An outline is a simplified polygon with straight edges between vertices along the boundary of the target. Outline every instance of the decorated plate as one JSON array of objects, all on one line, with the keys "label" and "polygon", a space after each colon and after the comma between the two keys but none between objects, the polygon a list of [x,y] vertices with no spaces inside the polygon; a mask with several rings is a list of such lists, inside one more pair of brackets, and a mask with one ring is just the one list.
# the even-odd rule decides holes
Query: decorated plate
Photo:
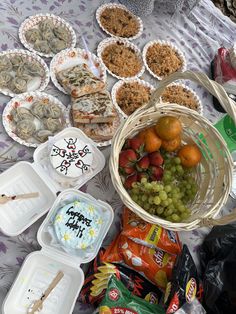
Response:
[{"label": "decorated plate", "polygon": [[[129,40],[133,40],[141,36],[141,35],[143,31],[143,24],[142,20],[127,9],[127,7],[121,4],[111,3],[106,3],[108,4],[104,4],[99,7],[96,12],[96,18],[99,25],[102,29],[105,32],[109,35],[113,37],[116,37],[125,39]],[[108,27],[105,27],[102,20],[102,16],[105,10],[110,9],[121,9],[129,14],[134,19],[133,23],[135,23],[137,27],[137,29],[135,33],[129,36],[120,36],[113,33],[106,28]],[[126,24],[126,22],[124,21],[122,22]]]},{"label": "decorated plate", "polygon": [[[128,41],[129,40],[114,38],[107,38],[100,42],[98,46],[97,51],[98,56],[106,69],[112,76],[118,79],[129,80],[129,79],[133,79],[139,77],[144,73],[145,69],[145,67],[143,63],[141,52],[138,47],[134,44]],[[133,72],[127,75],[120,73],[117,74],[112,70],[104,63],[107,63],[104,59],[103,55],[107,48],[112,45],[116,44],[119,46],[123,46],[130,49],[130,51],[134,52],[135,57],[136,55],[136,60],[133,60],[136,62],[136,66],[139,62],[138,67],[136,73],[131,70],[135,68],[135,64],[131,64],[131,59],[125,56],[124,56],[123,60],[120,60],[120,67],[116,61],[116,65],[117,69],[118,70],[123,72],[124,70],[128,71],[129,69]],[[114,56],[111,52],[109,52],[108,56],[113,56],[114,59]],[[124,61],[127,61],[127,64],[125,65]]]},{"label": "decorated plate", "polygon": [[70,126],[68,110],[58,99],[48,94],[39,92],[29,92],[17,96],[11,99],[6,106],[3,112],[2,119],[3,117],[3,125],[6,131],[11,138],[21,144],[30,147],[36,147],[47,140],[49,136],[53,136],[54,135],[66,127]]},{"label": "decorated plate", "polygon": [[8,96],[13,97],[25,92],[38,91],[42,91],[46,88],[48,84],[50,79],[49,70],[44,60],[35,54],[34,53],[19,49],[9,50],[0,53],[0,92]]},{"label": "decorated plate", "polygon": [[50,72],[52,81],[55,86],[61,91],[66,94],[68,94],[58,81],[56,75],[58,71],[64,70],[77,65],[80,64],[87,64],[90,69],[91,67],[90,62],[90,58],[92,59],[94,64],[96,68],[96,72],[99,78],[104,82],[106,82],[106,70],[99,58],[95,55],[91,53],[88,54],[84,49],[77,48],[73,48],[71,49],[67,49],[62,51],[56,55],[55,55],[50,64]]},{"label": "decorated plate", "polygon": [[54,56],[58,52],[64,49],[71,48],[75,47],[76,43],[76,36],[74,31],[70,24],[63,19],[58,16],[51,14],[37,14],[26,19],[21,25],[19,29],[19,37],[21,42],[27,49],[36,53],[41,56],[49,58]]},{"label": "decorated plate", "polygon": [[141,80],[137,78],[138,79],[134,79],[127,81],[125,81],[121,80],[115,83],[112,89],[111,94],[113,103],[119,113],[126,119],[128,116],[121,108],[118,103],[117,100],[117,93],[120,88],[126,83],[137,83],[146,87],[150,88],[151,93],[153,90],[154,92],[154,87],[149,83],[143,80]]},{"label": "decorated plate", "polygon": [[143,61],[145,65],[146,68],[151,75],[159,80],[161,80],[164,78],[162,77],[157,75],[152,71],[148,65],[147,60],[147,52],[150,47],[156,44],[165,45],[166,45],[172,48],[177,54],[179,58],[182,62],[182,66],[181,67],[178,71],[184,72],[186,69],[186,59],[182,51],[175,45],[170,42],[162,40],[154,40],[149,42],[144,46],[142,56],[143,54]]}]

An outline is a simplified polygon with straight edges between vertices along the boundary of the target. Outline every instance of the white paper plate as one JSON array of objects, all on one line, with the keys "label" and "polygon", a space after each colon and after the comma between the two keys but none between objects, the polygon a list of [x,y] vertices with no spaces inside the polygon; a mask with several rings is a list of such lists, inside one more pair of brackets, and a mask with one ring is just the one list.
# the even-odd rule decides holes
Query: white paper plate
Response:
[{"label": "white paper plate", "polygon": [[186,69],[186,59],[182,51],[175,45],[170,42],[162,40],[154,40],[149,42],[144,46],[142,56],[143,54],[143,61],[145,65],[146,68],[151,75],[159,80],[161,80],[164,78],[158,76],[154,73],[152,71],[149,67],[147,63],[146,58],[147,51],[149,47],[155,44],[166,45],[170,46],[171,48],[177,52],[179,56],[182,61],[182,66],[179,71],[183,73]]},{"label": "white paper plate", "polygon": [[194,90],[185,85],[186,84],[180,83],[172,83],[167,86],[167,87],[170,86],[180,86],[184,88],[189,91],[192,95],[198,106],[198,108],[197,112],[201,115],[203,115],[203,108],[202,103],[199,97]]},{"label": "white paper plate", "polygon": [[113,103],[119,113],[126,119],[128,116],[129,115],[125,114],[118,104],[116,98],[117,93],[121,86],[122,86],[126,83],[131,83],[136,82],[140,84],[141,85],[148,87],[153,91],[155,90],[153,86],[149,83],[143,80],[137,78],[127,81],[129,82],[121,80],[115,83],[112,89],[111,94]]},{"label": "white paper plate", "polygon": [[[64,123],[65,128],[70,125],[68,111],[66,107],[56,98],[48,94],[40,92],[31,92],[27,93],[23,93],[11,99],[8,103],[4,109],[2,117],[4,127],[9,136],[14,140],[19,143],[28,147],[33,147],[35,148],[41,144],[40,142],[32,138],[27,141],[20,138],[15,134],[15,124],[11,117],[11,112],[16,106],[20,106],[28,108],[30,107],[33,101],[38,100],[44,100],[57,105],[62,109],[63,117],[62,119]],[[39,129],[41,124],[39,120],[36,117],[35,120],[36,128]]]},{"label": "white paper plate", "polygon": [[[68,94],[60,84],[57,79],[56,74],[58,72],[74,66],[80,64],[84,63],[90,66],[90,64],[87,52],[83,49],[77,48],[73,48],[71,49],[67,49],[60,52],[54,56],[50,64],[50,72],[52,81],[55,86],[61,91],[66,94]],[[106,70],[99,58],[94,54],[90,53],[90,56],[94,62],[98,69],[100,74],[100,79],[105,83],[107,78],[106,74]]]},{"label": "white paper plate", "polygon": [[[133,40],[141,36],[141,35],[143,31],[143,24],[142,19],[135,15],[130,11],[129,11],[127,7],[121,4],[111,3],[106,3],[108,4],[104,4],[99,7],[96,12],[96,18],[99,25],[102,29],[105,32],[109,35],[113,37],[124,39]],[[103,26],[100,20],[101,15],[106,8],[119,8],[130,13],[137,21],[139,25],[139,29],[136,35],[129,37],[123,37],[117,36],[111,33],[105,28]]]},{"label": "white paper plate", "polygon": [[[137,46],[125,39],[113,38],[107,38],[105,39],[99,43],[97,50],[97,53],[99,58],[108,72],[114,77],[118,79],[127,80],[133,79],[139,77],[144,73],[145,69],[145,67],[143,63],[142,56],[140,49]],[[139,73],[138,72],[135,76],[129,77],[122,77],[115,74],[108,69],[104,63],[102,59],[102,53],[107,46],[117,43],[117,42],[121,42],[122,43],[127,47],[131,48],[136,52],[139,57],[141,62],[142,62],[142,67]]]},{"label": "white paper plate", "polygon": [[70,24],[68,23],[63,19],[58,16],[56,16],[52,14],[36,14],[38,15],[31,16],[24,21],[21,25],[19,29],[19,37],[22,44],[29,50],[36,53],[41,56],[49,58],[54,56],[56,54],[54,53],[46,54],[41,52],[34,49],[33,45],[26,40],[25,36],[25,32],[30,29],[33,28],[37,28],[38,23],[42,21],[42,20],[51,19],[55,25],[59,26],[63,26],[66,27],[71,36],[71,40],[69,46],[68,44],[68,48],[72,48],[75,47],[76,43],[76,36],[74,31]]},{"label": "white paper plate", "polygon": [[[44,60],[35,54],[31,52],[21,49],[15,49],[13,50],[7,50],[3,52],[0,53],[0,58],[4,56],[8,56],[19,55],[26,58],[29,62],[35,61],[36,62],[40,64],[44,70],[44,77],[42,77],[38,87],[37,89],[27,91],[30,92],[37,90],[38,91],[43,91],[47,86],[49,82],[50,78],[49,70]],[[0,88],[0,92],[4,94],[5,95],[13,97],[20,95],[20,94],[13,93],[12,91],[6,88]]]}]

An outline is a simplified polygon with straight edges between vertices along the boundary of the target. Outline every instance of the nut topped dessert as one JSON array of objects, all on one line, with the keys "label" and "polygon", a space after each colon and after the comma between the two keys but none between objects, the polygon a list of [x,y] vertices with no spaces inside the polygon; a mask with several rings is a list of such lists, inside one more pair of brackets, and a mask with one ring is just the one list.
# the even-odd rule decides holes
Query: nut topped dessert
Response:
[{"label": "nut topped dessert", "polygon": [[163,78],[175,72],[180,70],[183,65],[183,61],[177,51],[176,51],[170,46],[168,44],[154,43],[154,44],[149,47],[148,47],[146,55],[146,61],[148,66],[153,73],[158,76]]},{"label": "nut topped dessert", "polygon": [[192,109],[196,111],[199,111],[199,104],[194,94],[188,89],[183,86],[177,85],[173,85],[166,87],[162,95],[161,96],[163,102],[174,103],[184,106],[190,109]]},{"label": "nut topped dessert", "polygon": [[141,71],[142,67],[142,61],[138,54],[137,53],[133,48],[125,46],[124,43],[117,41],[116,43],[112,43],[106,47],[104,49],[101,55],[103,61],[106,67],[114,74],[121,77],[127,78],[135,76]]},{"label": "nut topped dessert", "polygon": [[125,82],[118,90],[116,96],[116,101],[119,106],[123,112],[127,115],[131,115],[135,110],[144,105],[147,104],[150,99],[151,93],[151,88],[144,85],[138,82]]},{"label": "nut topped dessert", "polygon": [[100,18],[101,25],[110,33],[116,36],[121,37],[127,38],[135,36],[139,31],[139,24],[137,20],[134,15],[127,11],[121,8],[115,7],[113,8],[107,8],[101,13]]}]

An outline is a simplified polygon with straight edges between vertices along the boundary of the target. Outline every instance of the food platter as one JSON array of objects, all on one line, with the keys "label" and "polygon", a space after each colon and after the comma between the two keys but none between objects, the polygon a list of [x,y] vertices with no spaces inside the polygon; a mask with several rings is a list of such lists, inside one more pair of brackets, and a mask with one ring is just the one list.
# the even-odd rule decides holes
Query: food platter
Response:
[{"label": "food platter", "polygon": [[[51,79],[54,85],[61,91],[66,94],[68,94],[68,93],[62,86],[58,81],[57,76],[57,72],[58,72],[79,64],[87,64],[89,68],[90,66],[90,60],[88,56],[88,53],[83,49],[77,48],[74,48],[70,49],[66,49],[55,55],[50,64],[50,71]],[[94,62],[99,74],[99,78],[104,82],[106,82],[106,70],[105,68],[99,59],[95,54],[89,53],[90,57]]]},{"label": "food platter", "polygon": [[[71,48],[75,47],[76,43],[76,36],[74,31],[70,24],[63,19],[58,16],[51,14],[36,14],[38,15],[31,16],[24,21],[21,25],[19,29],[19,37],[22,44],[29,50],[43,57],[45,57],[49,58],[54,56],[55,52],[51,51],[47,52],[40,51],[36,49],[35,50],[34,43],[27,40],[27,31],[31,30],[32,29],[37,29],[38,31],[39,26],[38,26],[40,22],[45,21],[51,21],[52,24],[56,27],[62,27],[68,34],[68,40],[66,43],[66,47],[62,48],[64,49],[67,48]],[[45,33],[48,32],[48,28],[42,32],[42,36],[45,37]],[[50,45],[50,41],[53,39],[51,38],[47,41]],[[41,38],[41,36],[39,33],[40,39],[40,40],[45,38]]]},{"label": "food platter", "polygon": [[[48,84],[50,79],[49,70],[44,60],[35,54],[31,52],[21,49],[15,49],[13,50],[8,50],[0,53],[0,66],[1,70],[0,75],[4,74],[5,75],[1,78],[6,80],[6,76],[9,76],[6,82],[3,82],[0,88],[0,92],[5,95],[13,97],[23,92],[42,91],[46,88]],[[19,88],[15,91],[7,87],[11,84],[16,81],[12,89],[16,89],[16,85]],[[14,62],[14,64],[11,63]]]},{"label": "food platter", "polygon": [[[132,40],[136,39],[142,35],[143,29],[143,23],[141,19],[140,18],[129,11],[126,6],[116,3],[107,3],[102,5],[97,9],[96,14],[96,18],[99,25],[104,32],[113,37],[124,38],[122,39]],[[123,25],[122,26],[122,21],[120,19],[120,15],[121,11],[122,10],[128,14],[133,18],[137,28],[135,33],[128,36],[121,36],[117,34],[115,34],[110,31],[103,25],[102,18],[103,12],[109,9],[114,9],[112,10],[118,9],[117,15],[119,16],[119,19],[121,22],[122,29],[124,29],[124,25],[126,24],[126,30],[127,28],[127,22],[123,21]],[[112,17],[112,21],[114,24],[114,20]]]},{"label": "food platter", "polygon": [[[3,125],[6,131],[11,138],[15,141],[25,146],[35,148],[44,141],[44,134],[41,133],[41,142],[34,137],[29,137],[28,139],[24,139],[20,138],[16,131],[17,123],[14,121],[12,111],[18,108],[24,108],[28,109],[32,108],[32,104],[36,102],[40,102],[46,106],[48,106],[52,104],[60,108],[61,112],[61,116],[58,120],[59,124],[58,131],[52,132],[48,132],[49,136],[51,136],[61,130],[61,127],[64,128],[70,125],[68,113],[67,108],[56,98],[48,94],[40,92],[28,92],[30,93],[25,93],[17,96],[11,99],[8,103],[4,109],[2,117],[3,119]],[[35,115],[32,119],[35,126],[35,132],[36,132],[42,129],[47,129],[41,119],[36,116]],[[49,121],[52,127],[53,120],[57,120],[55,119]],[[25,128],[28,128],[27,122]],[[49,124],[46,126],[50,128]],[[45,136],[45,141],[47,138]]]}]

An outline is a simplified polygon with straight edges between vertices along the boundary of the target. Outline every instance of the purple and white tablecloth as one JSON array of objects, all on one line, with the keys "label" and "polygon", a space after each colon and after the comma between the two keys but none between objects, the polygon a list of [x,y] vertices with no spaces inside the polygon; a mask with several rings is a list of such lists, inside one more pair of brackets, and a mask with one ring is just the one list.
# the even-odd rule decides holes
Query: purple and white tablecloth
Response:
[{"label": "purple and white tablecloth", "polygon": [[[193,9],[189,16],[179,13],[172,16],[159,7],[157,0],[154,12],[149,16],[143,19],[144,31],[141,37],[134,42],[141,48],[150,40],[157,39],[170,40],[182,49],[186,56],[189,70],[200,71],[210,74],[210,64],[218,47],[223,45],[229,48],[236,39],[236,25],[215,8],[210,0],[202,0],[198,6]],[[77,38],[77,46],[82,47],[80,36],[81,31],[86,38],[91,51],[96,53],[96,48],[99,42],[106,37],[98,25],[95,18],[95,10],[101,3],[109,1],[94,0],[1,0],[0,5],[0,50],[4,50],[16,48],[22,48],[18,36],[18,29],[23,20],[28,16],[40,13],[52,13],[61,17],[70,22],[76,32]],[[36,239],[36,233],[42,219],[17,237],[10,238],[0,233],[0,305],[1,305],[26,255],[33,251],[40,249]],[[118,230],[122,204],[111,183],[108,167],[107,163],[105,169],[81,189],[92,195],[109,203],[115,211],[115,220],[105,242],[109,243]],[[0,121],[0,171],[4,171],[19,160],[32,160],[33,150],[20,145],[9,138]],[[189,86],[193,87],[200,97],[204,107],[204,115],[214,122],[221,116],[213,107],[211,95],[198,84],[188,82]],[[205,227],[191,232],[181,232],[180,236],[188,245],[197,263],[197,250],[204,236],[208,231]],[[65,104],[69,104],[69,97],[58,91],[51,82],[45,91],[56,96]],[[73,313],[92,313],[92,308],[77,303]],[[0,94],[0,115],[10,98]],[[226,212],[233,207],[233,200],[229,198],[227,205],[222,212]],[[145,73],[143,78],[155,85],[158,82]],[[102,149],[108,161],[110,147]],[[108,76],[110,87],[114,84],[115,80]]]}]

